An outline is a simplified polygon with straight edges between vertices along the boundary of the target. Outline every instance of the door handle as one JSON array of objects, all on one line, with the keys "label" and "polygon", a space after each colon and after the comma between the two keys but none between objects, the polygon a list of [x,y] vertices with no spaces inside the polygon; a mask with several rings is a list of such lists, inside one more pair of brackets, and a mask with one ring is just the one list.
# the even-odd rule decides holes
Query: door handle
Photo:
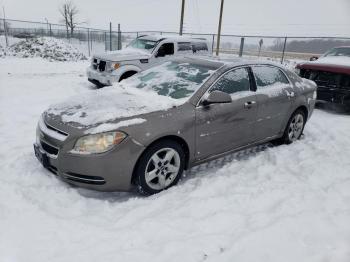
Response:
[{"label": "door handle", "polygon": [[247,101],[246,103],[245,101],[244,107],[248,109],[252,108],[256,103],[255,101]]}]

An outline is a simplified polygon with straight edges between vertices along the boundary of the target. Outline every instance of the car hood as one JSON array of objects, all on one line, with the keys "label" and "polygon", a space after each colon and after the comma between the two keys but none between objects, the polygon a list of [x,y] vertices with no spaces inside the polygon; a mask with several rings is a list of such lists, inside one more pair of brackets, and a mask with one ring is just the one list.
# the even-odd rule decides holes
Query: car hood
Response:
[{"label": "car hood", "polygon": [[91,133],[105,132],[109,130],[114,130],[121,126],[138,124],[147,120],[143,117],[147,114],[172,108],[182,104],[187,100],[175,99],[168,97],[159,95],[154,92],[125,86],[121,83],[117,85],[95,90],[91,90],[84,94],[77,96],[58,104],[52,105],[45,113],[45,120],[50,124],[69,132],[69,128],[87,130]]},{"label": "car hood", "polygon": [[317,60],[298,64],[297,68],[316,70],[328,71],[336,73],[341,73],[350,74],[350,57],[341,56],[337,57],[333,56],[335,57],[321,57]]},{"label": "car hood", "polygon": [[112,61],[116,62],[121,61],[136,60],[143,59],[147,59],[151,57],[151,54],[146,51],[140,50],[142,49],[130,48],[125,48],[125,49],[99,54],[94,55],[95,58],[107,61]]}]

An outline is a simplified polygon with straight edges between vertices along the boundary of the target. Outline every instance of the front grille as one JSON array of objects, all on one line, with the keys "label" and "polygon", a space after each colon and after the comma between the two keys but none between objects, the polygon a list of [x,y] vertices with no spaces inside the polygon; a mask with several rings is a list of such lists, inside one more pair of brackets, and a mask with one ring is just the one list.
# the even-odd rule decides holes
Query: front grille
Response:
[{"label": "front grille", "polygon": [[57,140],[64,141],[68,137],[68,133],[66,133],[50,125],[46,124],[43,118],[42,117],[39,121],[39,127],[42,133],[43,133],[49,137],[53,138]]},{"label": "front grille", "polygon": [[58,148],[55,147],[50,145],[47,143],[43,141],[40,141],[41,146],[44,150],[45,151],[51,155],[58,155]]},{"label": "front grille", "polygon": [[98,65],[99,72],[100,71],[102,71],[100,72],[105,71],[106,63],[105,61],[101,61],[101,59]]},{"label": "front grille", "polygon": [[92,64],[93,69],[96,70],[100,71],[102,72],[106,70],[106,61],[101,60],[94,58]]},{"label": "front grille", "polygon": [[335,88],[350,89],[350,76],[345,74],[336,73],[324,71],[312,70],[307,69],[303,69],[302,71],[301,69],[301,77],[303,77],[312,80],[320,87],[331,88]]},{"label": "front grille", "polygon": [[97,70],[98,63],[97,59],[93,59],[93,64],[92,64],[94,69]]},{"label": "front grille", "polygon": [[68,133],[66,133],[52,126],[47,124],[48,123],[45,123],[46,127],[50,130],[54,131],[62,135],[67,136],[68,136]]}]

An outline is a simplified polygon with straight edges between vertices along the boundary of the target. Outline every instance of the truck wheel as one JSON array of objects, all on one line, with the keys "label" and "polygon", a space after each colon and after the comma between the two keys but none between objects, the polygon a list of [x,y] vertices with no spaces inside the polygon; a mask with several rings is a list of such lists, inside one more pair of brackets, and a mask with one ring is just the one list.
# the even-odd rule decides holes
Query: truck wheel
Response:
[{"label": "truck wheel", "polygon": [[136,71],[130,71],[126,72],[120,77],[119,82],[127,78],[128,78],[137,73]]}]

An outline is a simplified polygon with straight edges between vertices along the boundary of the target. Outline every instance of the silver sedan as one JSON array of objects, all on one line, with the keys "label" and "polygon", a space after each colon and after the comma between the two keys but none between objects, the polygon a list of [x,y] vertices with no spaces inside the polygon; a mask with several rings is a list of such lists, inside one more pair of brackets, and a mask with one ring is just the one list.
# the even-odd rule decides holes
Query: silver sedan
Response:
[{"label": "silver sedan", "polygon": [[314,82],[300,78],[294,73],[275,64],[247,61],[224,61],[211,58],[180,58],[147,70],[111,87],[91,91],[51,107],[43,113],[37,128],[37,137],[34,147],[35,154],[44,167],[66,182],[83,187],[103,191],[126,191],[136,187],[143,194],[154,194],[175,185],[181,177],[184,170],[241,149],[274,140],[289,144],[299,139],[306,123],[314,109],[316,94],[316,86]]}]

